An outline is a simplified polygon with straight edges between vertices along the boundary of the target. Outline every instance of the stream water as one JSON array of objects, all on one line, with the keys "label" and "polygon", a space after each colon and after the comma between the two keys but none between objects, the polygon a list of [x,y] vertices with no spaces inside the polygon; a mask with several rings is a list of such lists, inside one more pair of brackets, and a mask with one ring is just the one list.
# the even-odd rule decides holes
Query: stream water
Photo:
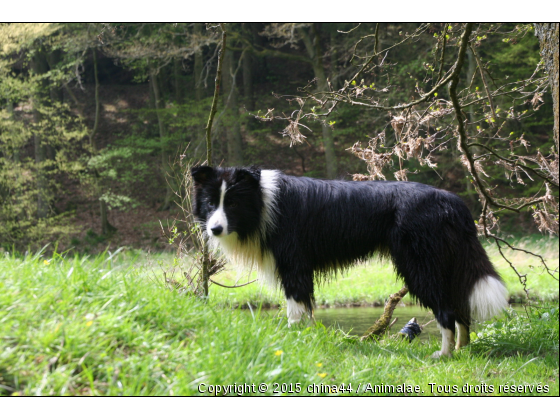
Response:
[{"label": "stream water", "polygon": [[[339,328],[345,332],[354,335],[361,335],[366,332],[368,328],[372,326],[383,312],[383,307],[353,307],[351,308],[337,308],[317,309],[314,311],[315,319],[324,325]],[[415,316],[420,325],[424,324],[433,319],[433,315],[427,310],[419,306],[400,306],[394,309],[393,318],[398,317],[398,320],[391,329],[391,333],[397,333],[410,320]],[[440,340],[441,334],[435,321],[425,327],[423,331],[416,339],[427,340],[432,336]]]},{"label": "stream water", "polygon": [[[335,308],[314,309],[314,315],[316,320],[321,322],[325,326],[339,329],[350,335],[361,336],[371,327],[383,312],[383,307],[339,307]],[[416,318],[419,325],[427,324],[434,317],[430,311],[417,305],[409,306],[397,306],[393,313],[393,319],[398,318],[397,322],[391,327],[390,333],[394,334],[400,331],[412,318]],[[441,334],[437,322],[433,321],[423,329],[422,333],[415,339],[423,340],[428,340],[432,337],[441,341]],[[277,309],[263,311],[268,312],[268,316],[285,316],[285,311],[281,311]],[[471,324],[471,331],[477,331],[477,323]],[[522,306],[518,305],[510,305],[517,311],[521,310]]]},{"label": "stream water", "polygon": [[[323,325],[338,328],[347,333],[360,336],[366,332],[375,322],[383,312],[383,307],[354,307],[350,308],[336,308],[316,309],[314,313],[316,320],[320,321]],[[434,318],[430,311],[419,306],[414,305],[412,306],[398,306],[393,313],[393,319],[398,316],[398,321],[393,325],[390,331],[393,334],[399,332],[409,320],[410,321],[413,317],[417,318],[418,324],[422,325]],[[437,322],[434,321],[425,327],[420,335],[415,339],[427,340],[431,337],[441,340],[441,334]],[[519,311],[522,309],[522,305],[510,305],[514,310]],[[471,326],[471,331],[476,331],[478,325],[474,322]]]}]

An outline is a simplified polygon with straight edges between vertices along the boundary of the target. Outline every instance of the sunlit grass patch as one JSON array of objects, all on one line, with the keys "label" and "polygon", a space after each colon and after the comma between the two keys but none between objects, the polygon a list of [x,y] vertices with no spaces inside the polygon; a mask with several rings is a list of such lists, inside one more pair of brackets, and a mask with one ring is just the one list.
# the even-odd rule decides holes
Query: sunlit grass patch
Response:
[{"label": "sunlit grass patch", "polygon": [[510,310],[506,317],[498,321],[487,323],[486,327],[476,333],[471,333],[472,344],[471,349],[489,354],[495,353],[501,355],[530,354],[537,356],[543,356],[558,357],[559,347],[559,338],[558,306],[538,308],[529,307],[519,313]]},{"label": "sunlit grass patch", "polygon": [[[527,274],[527,286],[530,296],[537,299],[547,301],[558,301],[559,293],[558,280],[556,280],[547,272],[538,258],[524,252],[512,250],[504,246],[502,251],[507,259],[513,264],[521,275]],[[543,256],[547,264],[558,279],[559,251],[559,239],[536,235],[525,238],[510,241],[514,247],[524,249]],[[511,296],[521,301],[526,300],[526,295],[517,275],[508,262],[503,259],[495,243],[482,241],[486,250],[495,266],[506,283],[509,292]]]},{"label": "sunlit grass patch", "polygon": [[[256,284],[240,289],[212,288],[209,302],[168,287],[149,266],[147,255],[130,253],[104,254],[94,256],[29,255],[25,257],[0,256],[0,395],[208,395],[208,385],[247,384],[267,384],[267,390],[253,395],[289,395],[328,394],[333,388],[312,388],[316,385],[353,384],[352,394],[337,392],[341,395],[377,395],[364,390],[364,384],[389,384],[406,383],[420,386],[422,396],[440,393],[428,383],[456,385],[459,391],[450,395],[511,394],[497,389],[500,384],[540,384],[549,387],[548,395],[558,395],[558,327],[557,310],[539,324],[522,313],[519,319],[499,325],[488,324],[482,336],[447,360],[434,360],[429,357],[440,345],[439,340],[420,341],[390,340],[363,342],[322,324],[288,326],[283,311],[263,311],[258,304],[259,292],[282,303],[282,296],[259,288]],[[346,295],[338,290],[330,291],[335,282],[318,289],[324,300],[369,299],[394,289],[394,279],[372,291],[367,285],[371,273],[391,273],[390,266],[379,270],[363,265],[339,280]],[[482,382],[496,387],[493,392],[461,391],[461,386]],[[530,325],[528,330],[520,329],[519,335],[511,334],[516,322]],[[233,303],[252,302],[251,310],[233,309]],[[282,383],[300,384],[300,391],[280,387]],[[354,282],[360,285],[353,296],[351,286]],[[526,394],[542,395],[535,390]],[[555,339],[556,350],[550,346]]]}]

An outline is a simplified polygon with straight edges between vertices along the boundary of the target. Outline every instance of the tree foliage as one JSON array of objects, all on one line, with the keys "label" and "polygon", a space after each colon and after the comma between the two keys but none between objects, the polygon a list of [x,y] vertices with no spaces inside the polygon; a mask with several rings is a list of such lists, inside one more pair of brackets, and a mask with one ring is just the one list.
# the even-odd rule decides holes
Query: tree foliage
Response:
[{"label": "tree foliage", "polygon": [[[115,226],[125,236],[134,231],[118,220],[133,209],[174,210],[176,156],[183,154],[183,161],[203,161],[209,139],[215,164],[259,164],[301,175],[340,177],[355,174],[353,179],[392,179],[424,182],[459,193],[476,214],[481,234],[499,241],[511,233],[539,231],[549,234],[558,233],[558,147],[553,138],[554,116],[549,65],[539,54],[543,48],[531,24],[322,24],[300,23],[268,24],[250,23],[225,25],[228,35],[220,95],[216,104],[216,119],[208,139],[204,131],[212,104],[213,81],[220,51],[221,31],[217,25],[116,23],[112,24],[4,24],[0,26],[0,245],[23,247],[72,236],[83,237],[86,230],[96,230],[109,238]],[[91,221],[83,225],[86,212]]]}]

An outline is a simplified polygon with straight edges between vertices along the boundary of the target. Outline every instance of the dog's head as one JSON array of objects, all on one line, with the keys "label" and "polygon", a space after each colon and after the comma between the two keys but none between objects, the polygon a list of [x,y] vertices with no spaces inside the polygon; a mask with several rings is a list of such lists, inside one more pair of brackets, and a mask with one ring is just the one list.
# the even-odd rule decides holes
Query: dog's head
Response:
[{"label": "dog's head", "polygon": [[261,170],[255,167],[243,168],[214,168],[207,166],[197,166],[192,168],[191,172],[194,182],[194,190],[193,213],[204,229],[209,237],[223,238],[235,232],[242,241],[257,231],[262,217],[263,205],[263,199],[260,184]]}]

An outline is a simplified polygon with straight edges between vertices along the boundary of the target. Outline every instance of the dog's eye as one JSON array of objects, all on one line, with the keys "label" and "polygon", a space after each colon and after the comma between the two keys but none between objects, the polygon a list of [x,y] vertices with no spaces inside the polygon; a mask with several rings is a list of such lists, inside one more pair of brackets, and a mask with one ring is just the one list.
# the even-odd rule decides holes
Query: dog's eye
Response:
[{"label": "dog's eye", "polygon": [[232,201],[229,203],[229,207],[232,208],[233,208],[237,207],[237,202],[233,201]]},{"label": "dog's eye", "polygon": [[217,207],[213,204],[209,203],[208,205],[208,209],[212,211],[213,210]]}]

